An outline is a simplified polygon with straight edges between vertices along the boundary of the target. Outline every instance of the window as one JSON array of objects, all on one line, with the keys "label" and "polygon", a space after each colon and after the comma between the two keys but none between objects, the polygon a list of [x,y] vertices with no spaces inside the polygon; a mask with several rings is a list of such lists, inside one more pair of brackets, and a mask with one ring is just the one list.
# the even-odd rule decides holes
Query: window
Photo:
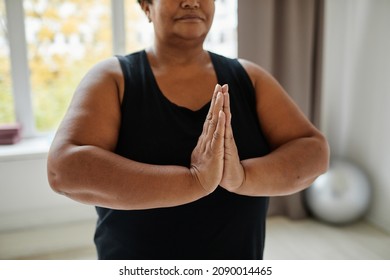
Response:
[{"label": "window", "polygon": [[237,1],[231,0],[215,0],[216,10],[213,23],[207,39],[205,43],[205,48],[223,55],[230,57],[237,57]]},{"label": "window", "polygon": [[49,131],[56,127],[62,118],[74,91],[81,78],[94,63],[107,57],[112,53],[111,36],[111,23],[110,4],[109,0],[69,0],[65,1],[33,0],[23,0],[24,6],[28,60],[30,71],[30,79],[35,125],[38,131]]},{"label": "window", "polygon": [[[35,136],[41,132],[49,132],[55,130],[64,115],[77,84],[93,64],[114,54],[125,54],[147,47],[152,39],[152,24],[148,23],[136,0],[0,0],[0,124],[19,121],[22,125],[25,138]],[[206,48],[228,56],[236,56],[236,29],[237,23],[236,14],[236,1],[227,1],[217,0],[216,5],[216,13],[213,26],[206,43]],[[13,36],[6,36],[11,32]]]},{"label": "window", "polygon": [[126,20],[125,25],[126,43],[125,47],[127,52],[132,52],[149,46],[153,39],[152,35],[153,31],[153,26],[148,21],[137,1],[129,0],[125,0],[125,16]]}]

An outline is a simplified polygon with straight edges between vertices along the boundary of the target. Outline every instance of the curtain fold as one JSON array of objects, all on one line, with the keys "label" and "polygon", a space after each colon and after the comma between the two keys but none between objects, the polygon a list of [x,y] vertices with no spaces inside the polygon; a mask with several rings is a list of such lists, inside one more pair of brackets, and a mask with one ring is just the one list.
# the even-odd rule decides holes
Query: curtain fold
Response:
[{"label": "curtain fold", "polygon": [[[324,6],[324,0],[247,0],[238,2],[238,56],[255,62],[265,68],[279,81],[305,114],[315,125],[319,125],[321,88],[321,82]],[[294,219],[305,218],[307,214],[304,203],[303,192],[291,195],[279,197],[272,197],[270,201],[269,215],[285,215]]]}]

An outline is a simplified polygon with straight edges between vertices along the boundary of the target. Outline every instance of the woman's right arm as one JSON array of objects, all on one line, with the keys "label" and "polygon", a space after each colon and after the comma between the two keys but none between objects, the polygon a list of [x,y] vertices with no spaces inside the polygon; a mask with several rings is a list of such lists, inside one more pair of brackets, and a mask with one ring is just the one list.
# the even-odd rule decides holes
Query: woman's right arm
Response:
[{"label": "woman's right arm", "polygon": [[[223,149],[223,134],[224,124],[218,125],[223,118],[214,113],[212,123],[216,123],[213,129],[204,131],[198,145],[204,147],[198,150],[198,164],[190,168],[179,166],[160,166],[141,163],[120,156],[114,153],[120,126],[120,107],[124,86],[123,75],[117,58],[112,58],[95,65],[83,79],[75,92],[73,99],[53,141],[48,157],[48,178],[51,186],[55,191],[82,203],[117,209],[143,209],[181,205],[198,199],[213,191],[219,183],[220,175],[212,171],[223,165],[223,159],[219,152]],[[218,101],[213,108],[216,112],[221,111],[223,101]]]}]

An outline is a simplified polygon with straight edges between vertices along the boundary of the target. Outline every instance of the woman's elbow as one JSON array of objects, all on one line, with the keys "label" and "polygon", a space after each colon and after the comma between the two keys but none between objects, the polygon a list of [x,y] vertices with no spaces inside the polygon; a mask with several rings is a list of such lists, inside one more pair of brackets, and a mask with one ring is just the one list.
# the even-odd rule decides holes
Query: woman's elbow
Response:
[{"label": "woman's elbow", "polygon": [[47,177],[49,185],[53,191],[60,194],[64,194],[63,185],[60,179],[60,175],[57,169],[56,167],[55,169],[55,165],[49,158],[47,165]]},{"label": "woman's elbow", "polygon": [[[313,182],[321,175],[327,172],[329,167],[330,157],[330,151],[328,143],[326,139],[323,135],[319,133],[319,134],[314,136],[310,144],[311,149],[307,148],[307,155],[310,157],[305,157],[304,162],[306,172],[306,176],[297,175],[296,180],[292,180],[297,183],[296,189],[302,190],[312,185]],[[298,174],[299,174],[303,171],[299,171]]]},{"label": "woman's elbow", "polygon": [[67,192],[66,176],[64,175],[68,172],[66,166],[71,166],[66,162],[68,157],[65,156],[66,152],[58,152],[57,150],[51,149],[48,156],[47,165],[47,176],[48,182],[52,190],[60,194],[65,195]]},{"label": "woman's elbow", "polygon": [[328,142],[324,135],[320,134],[317,137],[317,151],[318,151],[316,156],[317,160],[318,172],[317,177],[324,173],[328,170],[330,162],[330,150]]}]

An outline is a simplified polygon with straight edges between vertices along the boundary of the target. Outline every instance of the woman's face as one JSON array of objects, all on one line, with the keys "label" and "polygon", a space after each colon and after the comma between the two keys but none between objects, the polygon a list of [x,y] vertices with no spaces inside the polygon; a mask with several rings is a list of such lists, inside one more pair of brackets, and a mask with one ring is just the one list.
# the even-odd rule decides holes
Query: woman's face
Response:
[{"label": "woman's face", "polygon": [[144,1],[142,7],[148,17],[153,23],[156,37],[160,40],[173,42],[171,40],[189,40],[200,39],[203,41],[211,27],[215,9],[214,0],[153,0],[153,4],[149,4]]}]

